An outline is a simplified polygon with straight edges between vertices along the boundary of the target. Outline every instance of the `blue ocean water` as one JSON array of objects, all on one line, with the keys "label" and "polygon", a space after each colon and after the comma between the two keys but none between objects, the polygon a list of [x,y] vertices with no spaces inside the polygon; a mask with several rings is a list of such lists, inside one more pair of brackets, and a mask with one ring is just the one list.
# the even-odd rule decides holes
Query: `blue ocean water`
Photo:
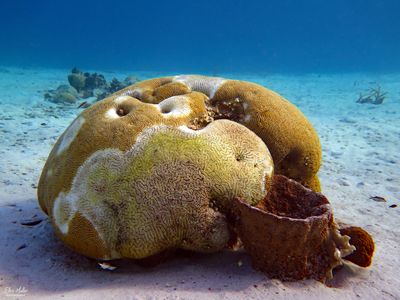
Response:
[{"label": "blue ocean water", "polygon": [[23,0],[7,1],[3,0],[0,4],[0,65],[68,68],[75,66],[88,69],[116,70],[136,70],[208,73],[225,72],[359,72],[367,71],[391,72],[400,70],[400,0],[343,0],[325,1],[315,0],[299,1],[291,0],[269,1],[262,0],[248,1],[239,0],[191,1],[140,1],[118,0],[113,1],[95,0],[81,1],[75,0],[65,1],[43,0],[39,1]]}]

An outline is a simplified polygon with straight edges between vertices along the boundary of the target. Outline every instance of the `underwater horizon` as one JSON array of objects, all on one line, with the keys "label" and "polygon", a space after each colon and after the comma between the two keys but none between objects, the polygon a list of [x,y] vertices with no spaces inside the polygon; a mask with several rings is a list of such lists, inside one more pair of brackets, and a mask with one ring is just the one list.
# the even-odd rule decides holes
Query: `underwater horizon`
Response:
[{"label": "underwater horizon", "polygon": [[277,1],[174,1],[162,2],[130,1],[49,1],[20,1],[3,1],[0,5],[0,65],[20,67],[71,68],[75,66],[82,69],[111,70],[139,70],[186,73],[251,72],[304,73],[373,72],[385,73],[400,71],[400,2],[394,0],[316,1],[293,1],[289,0]]}]

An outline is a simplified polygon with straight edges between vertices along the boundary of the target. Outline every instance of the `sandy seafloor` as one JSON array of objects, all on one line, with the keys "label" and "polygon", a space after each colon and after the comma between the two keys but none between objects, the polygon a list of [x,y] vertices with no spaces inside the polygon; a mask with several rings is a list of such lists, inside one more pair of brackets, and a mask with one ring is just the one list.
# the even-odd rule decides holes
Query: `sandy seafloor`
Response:
[{"label": "sandy seafloor", "polygon": [[[197,255],[174,258],[154,268],[147,269],[128,262],[111,272],[98,269],[95,262],[72,252],[57,240],[47,219],[33,227],[22,226],[21,222],[34,217],[45,218],[38,206],[36,193],[38,178],[50,150],[57,138],[80,111],[77,106],[63,107],[43,101],[43,90],[66,83],[67,70],[2,68],[0,73],[0,299],[20,298],[29,299],[98,299],[297,299],[400,299],[400,78],[400,74],[321,74],[295,75],[219,74],[217,75],[257,82],[278,92],[299,106],[315,126],[320,136],[323,148],[323,164],[320,173],[324,194],[330,199],[337,220],[363,227],[373,235],[376,243],[376,250],[372,267],[364,269],[348,264],[338,271],[328,287],[316,281],[284,282],[269,279],[252,269],[245,252],[224,252],[211,255]],[[378,84],[388,93],[387,100],[381,105],[356,104],[358,93]],[[135,75],[142,79],[171,74],[135,72],[115,73],[103,73],[109,80],[113,76],[123,79],[127,75]],[[388,202],[371,201],[370,196],[383,196]],[[399,207],[390,208],[394,203]]]}]

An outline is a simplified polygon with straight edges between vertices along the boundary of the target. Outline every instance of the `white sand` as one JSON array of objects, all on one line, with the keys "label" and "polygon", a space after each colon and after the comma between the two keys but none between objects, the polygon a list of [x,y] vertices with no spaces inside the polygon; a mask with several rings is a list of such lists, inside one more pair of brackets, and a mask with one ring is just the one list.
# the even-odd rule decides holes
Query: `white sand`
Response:
[{"label": "white sand", "polygon": [[[2,67],[0,73],[0,299],[16,298],[12,292],[21,298],[30,299],[86,298],[131,299],[255,299],[400,299],[400,207],[390,208],[392,204],[400,204],[400,74],[378,75],[374,74],[316,75],[296,76],[240,74],[232,75],[218,75],[257,82],[277,91],[298,105],[316,127],[320,135],[325,158],[320,173],[324,192],[332,203],[336,218],[347,223],[362,226],[372,234],[376,243],[376,251],[372,267],[365,270],[350,264],[337,272],[330,288],[313,280],[289,283],[272,280],[253,270],[245,253],[228,251],[211,255],[192,255],[173,259],[154,268],[146,269],[128,262],[112,272],[100,270],[95,263],[68,250],[56,239],[47,220],[33,227],[25,227],[19,223],[34,216],[45,217],[38,207],[36,195],[36,186],[41,169],[54,142],[81,109],[75,107],[61,108],[44,101],[42,91],[65,83],[68,70],[14,69]],[[388,99],[381,105],[355,104],[359,92],[377,84],[388,93]],[[383,196],[388,202],[374,202],[370,196]],[[141,79],[161,75],[136,73]],[[116,75],[121,79],[127,74],[105,74],[109,78]]]}]

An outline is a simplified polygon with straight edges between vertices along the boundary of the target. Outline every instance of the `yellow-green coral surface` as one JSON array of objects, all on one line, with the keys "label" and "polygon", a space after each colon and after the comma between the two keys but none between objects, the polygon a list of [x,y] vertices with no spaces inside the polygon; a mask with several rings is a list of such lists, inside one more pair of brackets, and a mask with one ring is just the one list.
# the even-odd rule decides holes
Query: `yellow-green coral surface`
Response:
[{"label": "yellow-green coral surface", "polygon": [[321,153],[318,137],[311,125],[299,110],[280,96],[260,86],[250,83],[203,76],[185,75],[147,80],[127,88],[89,107],[77,117],[58,140],[48,158],[39,181],[38,196],[41,207],[49,215],[57,234],[65,244],[84,255],[99,259],[112,259],[124,257],[138,259],[148,257],[169,249],[180,248],[204,252],[217,251],[225,246],[229,238],[227,215],[234,197],[239,197],[254,205],[266,195],[273,172],[287,175],[319,190],[317,174],[320,165]]}]

